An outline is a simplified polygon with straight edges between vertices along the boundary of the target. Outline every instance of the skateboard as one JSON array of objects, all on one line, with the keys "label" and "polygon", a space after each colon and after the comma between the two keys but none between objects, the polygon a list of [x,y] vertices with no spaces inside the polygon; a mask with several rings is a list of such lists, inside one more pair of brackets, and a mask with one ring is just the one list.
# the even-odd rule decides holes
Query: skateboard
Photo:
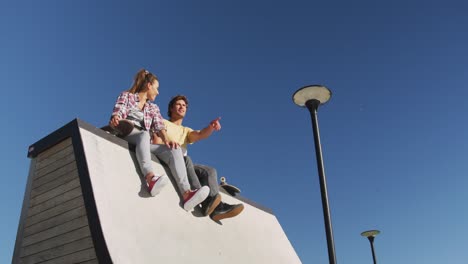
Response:
[{"label": "skateboard", "polygon": [[237,194],[241,192],[241,190],[237,187],[233,185],[227,183],[227,182],[225,177],[221,177],[220,180],[221,181],[220,186],[232,196],[236,196]]},{"label": "skateboard", "polygon": [[123,119],[124,120],[120,120],[118,125],[115,127],[108,125],[101,128],[103,130],[118,137],[123,138],[130,134],[134,127],[134,124],[130,121]]}]

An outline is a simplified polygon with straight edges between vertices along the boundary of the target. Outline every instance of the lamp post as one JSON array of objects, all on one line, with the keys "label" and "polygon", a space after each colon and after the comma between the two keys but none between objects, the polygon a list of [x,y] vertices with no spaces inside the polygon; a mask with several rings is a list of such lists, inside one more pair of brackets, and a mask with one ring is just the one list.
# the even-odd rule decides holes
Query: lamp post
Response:
[{"label": "lamp post", "polygon": [[374,247],[374,239],[376,235],[380,234],[380,231],[378,230],[368,230],[370,231],[365,231],[361,233],[362,236],[367,237],[370,243],[372,252],[373,259],[373,263],[376,264],[376,259]]},{"label": "lamp post", "polygon": [[319,106],[326,103],[331,97],[331,91],[325,87],[320,85],[310,85],[301,88],[294,93],[293,100],[295,104],[301,107],[307,107],[311,115],[317,163],[320,183],[320,187],[326,234],[329,259],[329,264],[336,264],[336,259],[331,219],[328,198],[325,173],[322,155],[318,122],[317,117],[317,110]]}]

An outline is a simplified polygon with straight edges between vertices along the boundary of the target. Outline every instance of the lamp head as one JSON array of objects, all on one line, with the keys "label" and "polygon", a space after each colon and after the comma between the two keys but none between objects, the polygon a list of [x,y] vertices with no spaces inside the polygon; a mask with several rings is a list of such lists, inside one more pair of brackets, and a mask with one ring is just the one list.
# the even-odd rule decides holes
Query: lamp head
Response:
[{"label": "lamp head", "polygon": [[293,95],[293,100],[295,104],[301,107],[306,107],[308,101],[314,100],[318,101],[318,105],[316,106],[324,104],[330,100],[332,94],[330,90],[324,86],[320,85],[309,85],[303,87],[296,91]]},{"label": "lamp head", "polygon": [[361,235],[368,238],[370,237],[374,237],[379,234],[380,234],[380,231],[378,230],[367,230],[369,231],[365,231],[361,233]]}]

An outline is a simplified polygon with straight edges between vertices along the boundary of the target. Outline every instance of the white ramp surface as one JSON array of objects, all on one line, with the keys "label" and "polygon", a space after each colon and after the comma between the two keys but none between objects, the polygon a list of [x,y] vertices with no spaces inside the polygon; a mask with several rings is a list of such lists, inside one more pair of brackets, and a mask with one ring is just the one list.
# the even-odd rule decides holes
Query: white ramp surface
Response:
[{"label": "white ramp surface", "polygon": [[[97,136],[86,130],[80,129],[99,218],[109,253],[114,263],[271,263],[301,263],[275,216],[248,204],[244,203],[245,209],[239,216],[224,220],[219,224],[206,217],[202,217],[195,213],[187,212],[181,208],[179,198],[173,185],[169,183],[157,197],[150,197],[144,190],[129,150]],[[223,201],[232,204],[241,201],[222,193]],[[157,171],[165,174],[164,168],[154,161],[154,166]]]}]

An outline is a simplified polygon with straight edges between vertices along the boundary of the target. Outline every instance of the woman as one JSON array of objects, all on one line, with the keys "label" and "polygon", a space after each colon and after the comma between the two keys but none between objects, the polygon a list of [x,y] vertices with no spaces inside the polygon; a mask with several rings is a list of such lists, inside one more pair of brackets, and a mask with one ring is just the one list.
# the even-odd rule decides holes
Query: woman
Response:
[{"label": "woman", "polygon": [[[122,92],[118,98],[113,111],[109,125],[113,127],[117,127],[120,120],[125,119],[133,123],[134,127],[130,134],[123,138],[136,146],[136,157],[142,172],[145,176],[148,187],[148,192],[153,196],[159,193],[162,188],[168,183],[167,177],[155,175],[151,159],[151,152],[155,155],[170,168],[171,172],[175,179],[182,196],[185,210],[190,210],[200,203],[205,200],[209,193],[209,188],[205,186],[197,190],[191,190],[187,177],[185,164],[181,148],[172,140],[167,135],[165,126],[159,108],[156,104],[152,103],[158,94],[159,82],[156,76],[146,70],[142,69],[136,74],[132,87],[127,91]],[[162,140],[164,144],[158,145],[150,144],[150,130],[153,130]]]}]

